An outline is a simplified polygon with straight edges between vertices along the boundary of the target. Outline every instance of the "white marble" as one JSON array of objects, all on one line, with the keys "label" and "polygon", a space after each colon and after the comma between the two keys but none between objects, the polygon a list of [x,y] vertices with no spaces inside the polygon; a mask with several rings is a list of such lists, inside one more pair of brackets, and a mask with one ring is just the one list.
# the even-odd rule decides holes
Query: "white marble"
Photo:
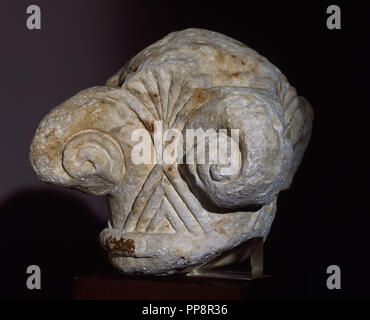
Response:
[{"label": "white marble", "polygon": [[[212,259],[253,237],[267,237],[276,211],[276,199],[279,191],[288,188],[302,158],[310,137],[313,115],[311,107],[303,97],[299,96],[281,72],[265,58],[240,42],[218,33],[200,29],[189,29],[172,33],[142,51],[134,57],[102,86],[93,87],[82,91],[51,111],[40,123],[30,148],[30,161],[39,178],[43,181],[97,195],[107,195],[111,213],[107,228],[100,233],[100,244],[107,250],[110,261],[120,272],[131,274],[170,274],[188,270]],[[230,129],[238,130],[238,139],[229,134],[219,150],[219,154],[227,153],[226,143],[237,146],[233,174],[223,174],[224,165],[201,163],[200,150],[209,150],[209,144],[198,145],[194,152],[195,163],[177,161],[170,163],[158,160],[170,142],[160,140],[160,148],[156,139],[158,123],[163,131],[174,128],[184,136],[188,129]],[[139,129],[148,133],[147,150],[154,160],[146,163],[138,164],[133,155],[139,141],[133,141],[132,136]],[[175,138],[175,150],[184,150],[184,156],[190,151]]]}]

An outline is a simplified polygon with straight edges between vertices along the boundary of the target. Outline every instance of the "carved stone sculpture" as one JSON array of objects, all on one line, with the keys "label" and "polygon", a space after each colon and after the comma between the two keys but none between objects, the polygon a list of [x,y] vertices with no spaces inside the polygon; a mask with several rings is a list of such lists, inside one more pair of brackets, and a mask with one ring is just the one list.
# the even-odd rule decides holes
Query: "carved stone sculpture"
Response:
[{"label": "carved stone sculpture", "polygon": [[[39,125],[30,149],[30,160],[34,170],[43,181],[97,195],[106,194],[111,213],[107,228],[100,235],[100,241],[114,267],[126,274],[153,274],[162,275],[183,272],[209,261],[253,237],[267,237],[276,209],[276,201],[279,191],[288,188],[301,160],[309,140],[313,115],[311,107],[305,99],[299,96],[281,72],[265,58],[245,45],[222,34],[200,29],[189,29],[172,33],[143,50],[107,81],[105,85],[83,90],[50,112]],[[209,156],[212,137],[188,150],[184,148],[185,133],[190,129],[225,131],[223,143],[219,143],[217,151],[228,156],[234,149],[228,145],[237,145],[235,161],[227,164],[235,169],[230,173],[222,173],[228,165],[199,161],[201,151],[207,151]],[[133,159],[136,147],[145,137],[140,140],[135,133],[146,131],[149,138],[143,151],[150,153],[152,161],[139,163]],[[161,157],[166,147],[172,143],[176,152],[183,151],[183,158],[176,157],[175,161],[164,161]],[[156,135],[156,131],[167,132],[174,129],[183,136],[169,139]],[[182,160],[191,151],[195,160],[191,163]],[[237,130],[237,139],[231,134],[231,130]]]}]

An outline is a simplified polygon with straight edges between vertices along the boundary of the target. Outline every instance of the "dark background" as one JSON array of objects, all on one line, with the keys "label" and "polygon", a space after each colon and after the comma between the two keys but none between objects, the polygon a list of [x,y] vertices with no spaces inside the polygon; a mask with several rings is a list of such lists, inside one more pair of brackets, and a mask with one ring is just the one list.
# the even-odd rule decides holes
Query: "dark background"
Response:
[{"label": "dark background", "polygon": [[[246,44],[265,56],[282,71],[301,94],[311,102],[315,113],[312,139],[291,188],[279,195],[277,214],[265,247],[265,267],[267,273],[273,275],[273,285],[266,289],[262,286],[250,293],[251,298],[306,299],[369,298],[370,283],[368,249],[369,221],[367,172],[362,166],[367,161],[367,126],[369,58],[367,18],[362,2],[354,3],[299,1],[294,2],[274,1],[181,2],[139,1],[14,1],[6,0],[0,4],[0,68],[1,72],[0,129],[0,226],[1,298],[71,298],[72,276],[89,272],[114,272],[96,240],[108,216],[104,198],[91,196],[42,183],[34,174],[28,160],[28,148],[39,121],[54,107],[81,90],[96,85],[101,85],[136,53],[170,32],[191,27],[200,27],[223,33]],[[42,15],[42,30],[31,31],[26,28],[26,7],[32,4],[40,5]],[[26,266],[38,264],[42,271],[42,290],[26,290]],[[326,7],[331,4],[340,5],[342,12],[342,30],[326,29]],[[326,289],[326,268],[333,264],[340,266],[342,273],[342,290]]]}]

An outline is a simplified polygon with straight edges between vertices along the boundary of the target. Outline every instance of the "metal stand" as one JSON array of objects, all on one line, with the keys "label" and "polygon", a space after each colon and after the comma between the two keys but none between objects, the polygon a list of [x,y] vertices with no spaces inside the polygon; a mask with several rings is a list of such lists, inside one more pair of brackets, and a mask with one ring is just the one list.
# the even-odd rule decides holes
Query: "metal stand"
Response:
[{"label": "metal stand", "polygon": [[[265,277],[263,273],[263,237],[255,237],[231,251],[224,254],[208,263],[203,264],[191,270],[186,276],[193,277],[227,279],[244,280],[252,280]],[[244,268],[240,270],[227,269],[226,267],[247,260],[248,256],[250,263],[250,270]]]}]

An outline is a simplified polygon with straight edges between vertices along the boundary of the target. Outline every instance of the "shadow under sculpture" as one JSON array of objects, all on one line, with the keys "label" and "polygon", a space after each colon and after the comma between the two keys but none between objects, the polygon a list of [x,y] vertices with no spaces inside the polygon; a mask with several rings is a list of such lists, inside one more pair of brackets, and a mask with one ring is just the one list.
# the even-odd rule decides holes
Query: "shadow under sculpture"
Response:
[{"label": "shadow under sculpture", "polygon": [[[164,275],[190,271],[221,256],[252,238],[266,239],[274,218],[278,192],[289,187],[309,141],[313,116],[310,104],[296,92],[281,72],[265,58],[240,42],[218,33],[200,29],[188,29],[172,33],[142,51],[134,57],[102,86],[96,86],[82,91],[51,111],[41,122],[33,139],[30,151],[30,161],[37,175],[44,181],[98,195],[106,194],[111,213],[107,228],[100,233],[100,244],[107,252],[111,264],[122,273]],[[199,135],[190,149],[186,148],[187,132],[206,132],[210,129],[226,133],[217,145],[217,155],[227,159],[227,164],[201,160],[201,154],[215,155],[211,145],[215,139],[210,135],[201,144]],[[163,153],[171,145],[175,153],[175,161],[163,161]],[[151,161],[137,161],[137,147],[141,143],[141,153],[149,153]],[[167,134],[158,138],[158,128]],[[189,153],[193,155],[193,161],[186,161]],[[181,132],[180,136],[172,135],[168,132]],[[230,160],[233,150],[235,155],[234,162]],[[239,134],[235,137],[231,134],[233,130]],[[138,132],[147,134],[138,138]]]}]

